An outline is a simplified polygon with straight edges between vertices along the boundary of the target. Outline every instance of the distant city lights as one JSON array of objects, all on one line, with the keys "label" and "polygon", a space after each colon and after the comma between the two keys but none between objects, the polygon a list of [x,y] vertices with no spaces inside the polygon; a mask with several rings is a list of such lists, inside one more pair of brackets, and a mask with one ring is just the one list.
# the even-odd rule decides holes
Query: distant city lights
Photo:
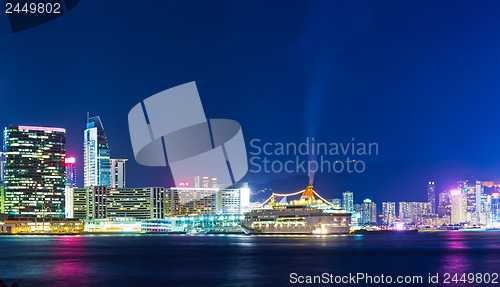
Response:
[{"label": "distant city lights", "polygon": [[461,191],[459,190],[452,190],[451,192],[450,190],[450,195],[452,196],[456,196],[461,195]]}]

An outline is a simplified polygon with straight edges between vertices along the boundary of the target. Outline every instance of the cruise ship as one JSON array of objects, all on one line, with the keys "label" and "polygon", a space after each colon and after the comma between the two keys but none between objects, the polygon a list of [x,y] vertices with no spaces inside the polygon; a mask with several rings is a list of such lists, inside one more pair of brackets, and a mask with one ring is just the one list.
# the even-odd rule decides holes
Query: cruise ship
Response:
[{"label": "cruise ship", "polygon": [[[334,207],[331,203],[323,199],[314,191],[312,186],[308,186],[303,192],[299,200],[294,200],[290,202],[276,203],[274,201],[275,194],[271,195],[269,204],[255,209],[245,214],[245,219],[240,223],[240,227],[246,234],[349,234],[351,222],[351,213],[346,212]],[[316,200],[313,194],[316,194],[320,199]],[[265,204],[269,199],[264,202]]]}]

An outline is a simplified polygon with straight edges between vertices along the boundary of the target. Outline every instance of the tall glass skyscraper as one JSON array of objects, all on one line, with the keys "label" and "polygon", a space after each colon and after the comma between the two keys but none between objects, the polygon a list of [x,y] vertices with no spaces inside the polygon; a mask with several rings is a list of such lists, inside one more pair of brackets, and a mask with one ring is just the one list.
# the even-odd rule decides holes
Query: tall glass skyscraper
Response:
[{"label": "tall glass skyscraper", "polygon": [[11,126],[4,129],[4,174],[5,188],[4,211],[9,214],[18,216],[55,217],[64,217],[65,160],[65,129],[59,128],[24,126]]},{"label": "tall glass skyscraper", "polygon": [[85,131],[84,132],[84,187],[93,186],[103,186],[110,187],[111,181],[111,166],[110,153],[103,126],[99,116],[88,118]]},{"label": "tall glass skyscraper", "polygon": [[429,182],[428,185],[428,189],[427,193],[428,197],[428,201],[431,205],[431,213],[434,214],[436,213],[436,200],[435,183],[433,182]]},{"label": "tall glass skyscraper", "polygon": [[354,212],[353,193],[348,191],[344,192],[343,191],[342,208],[342,209],[348,212]]},{"label": "tall glass skyscraper", "polygon": [[500,225],[500,193],[498,192],[493,192],[491,196],[491,211],[492,223],[497,226]]}]

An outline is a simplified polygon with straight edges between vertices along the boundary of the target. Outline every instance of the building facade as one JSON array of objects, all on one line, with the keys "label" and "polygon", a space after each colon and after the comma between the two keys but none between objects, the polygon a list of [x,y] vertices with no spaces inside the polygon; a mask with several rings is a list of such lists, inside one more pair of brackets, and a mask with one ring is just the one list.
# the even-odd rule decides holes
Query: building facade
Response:
[{"label": "building facade", "polygon": [[429,211],[433,214],[437,213],[436,212],[436,197],[435,182],[429,182],[428,185],[427,193],[428,201],[430,204],[430,208],[432,209]]},{"label": "building facade", "polygon": [[355,211],[354,208],[353,193],[349,191],[347,191],[342,193],[342,209],[348,212],[353,212]]},{"label": "building facade", "polygon": [[382,204],[383,224],[390,226],[397,218],[396,219],[395,206],[395,202],[383,202]]},{"label": "building facade", "polygon": [[467,200],[466,194],[459,190],[455,190],[450,193],[451,208],[451,224],[453,225],[457,225],[465,222],[466,220],[466,214],[467,208],[466,204]]},{"label": "building facade", "polygon": [[127,159],[111,159],[111,183],[110,183],[112,188],[125,188],[126,186],[126,163]]},{"label": "building facade", "polygon": [[363,202],[363,211],[362,215],[363,223],[366,224],[376,224],[377,222],[377,211],[376,204],[369,199],[365,199]]},{"label": "building facade", "polygon": [[31,126],[11,126],[4,129],[4,184],[5,188],[4,195],[4,211],[15,216],[44,217],[64,217],[65,166],[64,162],[65,156],[65,129],[59,128]]},{"label": "building facade", "polygon": [[107,218],[132,218],[136,220],[144,220],[151,219],[151,190],[148,188],[111,188],[107,193]]},{"label": "building facade", "polygon": [[85,131],[84,132],[84,187],[93,186],[102,186],[111,187],[111,169],[110,152],[107,140],[103,126],[99,116],[88,118]]},{"label": "building facade", "polygon": [[433,214],[431,211],[431,202],[399,202],[399,220],[407,224],[420,225],[424,223],[426,217],[428,217]]},{"label": "building facade", "polygon": [[86,219],[103,219],[107,218],[107,200],[108,202],[107,193],[107,187],[103,186],[91,186],[86,188]]},{"label": "building facade", "polygon": [[164,218],[166,213],[166,190],[162,187],[134,188],[123,188],[117,189],[100,186],[93,186],[85,188],[72,188],[73,207],[72,214],[75,219],[97,220],[102,219],[114,219],[118,220],[122,219],[141,220],[160,218]]},{"label": "building facade", "polygon": [[186,188],[178,187],[169,189],[167,199],[167,216],[181,216],[219,214],[240,214],[250,210],[250,190],[247,183],[238,183],[229,187],[213,188]]}]

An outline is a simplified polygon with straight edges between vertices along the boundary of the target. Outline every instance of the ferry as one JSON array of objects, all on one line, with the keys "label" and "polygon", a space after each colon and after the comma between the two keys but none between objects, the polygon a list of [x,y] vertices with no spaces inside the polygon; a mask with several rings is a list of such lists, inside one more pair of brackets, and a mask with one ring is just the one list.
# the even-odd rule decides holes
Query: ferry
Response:
[{"label": "ferry", "polygon": [[[274,196],[284,196],[279,194],[273,194],[264,204],[271,199],[269,205],[256,208],[245,214],[245,218],[240,224],[240,228],[247,234],[350,234],[351,214],[334,207],[331,203],[323,199],[314,191],[312,186],[308,186],[303,192],[300,199],[289,202],[274,203]],[[315,200],[314,193],[321,199]],[[296,193],[287,195],[294,195],[302,192],[302,191]]]}]

